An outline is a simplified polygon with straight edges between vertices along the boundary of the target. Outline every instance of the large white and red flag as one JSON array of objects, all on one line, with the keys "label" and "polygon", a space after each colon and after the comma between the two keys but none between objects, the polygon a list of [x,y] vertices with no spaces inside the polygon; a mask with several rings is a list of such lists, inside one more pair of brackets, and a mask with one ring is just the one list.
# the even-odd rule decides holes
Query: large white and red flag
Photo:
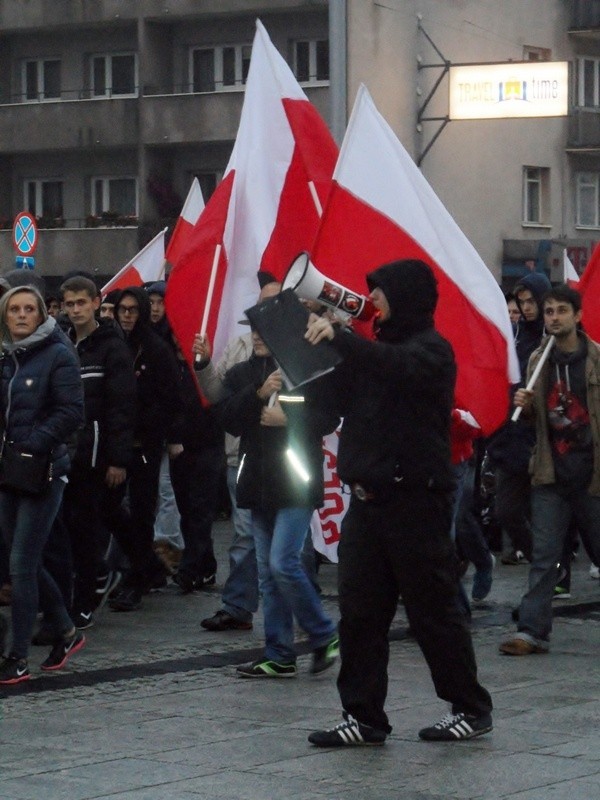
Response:
[{"label": "large white and red flag", "polygon": [[245,330],[238,325],[245,309],[255,304],[258,292],[257,271],[263,269],[282,279],[294,257],[301,251],[310,249],[318,226],[321,208],[327,197],[338,150],[325,124],[300,87],[286,62],[271,42],[262,24],[257,21],[241,119],[234,148],[223,178],[200,216],[185,252],[175,264],[168,283],[166,298],[167,313],[183,352],[191,359],[191,347],[195,332],[206,332],[213,345],[213,354],[217,359],[229,340]]},{"label": "large white and red flag", "polygon": [[168,244],[165,255],[166,260],[172,264],[177,262],[185,250],[188,245],[189,238],[199,217],[205,206],[201,188],[198,180],[195,176]]},{"label": "large white and red flag", "polygon": [[597,244],[583,273],[576,288],[582,294],[582,323],[585,331],[595,342],[600,342],[600,244]]},{"label": "large white and red flag", "polygon": [[161,280],[164,275],[165,267],[165,250],[164,245],[165,229],[158,234],[111,279],[101,288],[101,295],[105,296],[108,292],[118,289],[122,289],[131,286],[141,286],[145,283]]},{"label": "large white and red flag", "polygon": [[489,435],[507,419],[509,384],[519,381],[519,369],[505,299],[496,281],[375,106],[366,88],[362,86],[359,91],[334,173],[332,186],[311,258],[319,271],[358,292],[368,293],[365,275],[377,266],[399,259],[420,259],[430,265],[438,282],[439,300],[435,316],[435,327],[452,343],[458,367],[455,405],[471,412],[485,435]]}]

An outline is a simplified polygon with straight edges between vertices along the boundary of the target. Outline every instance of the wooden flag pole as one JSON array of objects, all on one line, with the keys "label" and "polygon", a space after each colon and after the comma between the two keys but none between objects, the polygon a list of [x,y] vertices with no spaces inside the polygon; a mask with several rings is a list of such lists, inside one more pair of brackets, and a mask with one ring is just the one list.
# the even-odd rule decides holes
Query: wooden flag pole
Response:
[{"label": "wooden flag pole", "polygon": [[[546,361],[555,342],[555,336],[551,335],[549,338],[544,351],[541,356],[525,388],[529,391],[532,390]],[[514,423],[518,420],[522,411],[522,407],[517,407],[513,413],[511,419]]]},{"label": "wooden flag pole", "polygon": [[[208,319],[211,307],[214,289],[222,247],[222,243],[216,244],[216,246],[213,258],[211,272],[205,305],[200,330],[201,336],[205,337],[208,324]],[[194,361],[196,365],[201,362],[200,354],[196,354]]]}]

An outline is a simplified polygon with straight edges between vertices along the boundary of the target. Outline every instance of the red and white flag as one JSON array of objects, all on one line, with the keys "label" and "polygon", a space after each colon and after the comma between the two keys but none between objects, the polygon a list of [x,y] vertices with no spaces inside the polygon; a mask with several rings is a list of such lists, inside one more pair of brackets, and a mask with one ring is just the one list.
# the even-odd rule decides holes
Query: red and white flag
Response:
[{"label": "red and white flag", "polygon": [[165,267],[165,256],[164,239],[167,228],[158,234],[111,279],[101,288],[101,294],[104,298],[107,293],[116,289],[121,289],[132,286],[140,286],[148,282],[153,282],[163,279]]},{"label": "red and white flag", "polygon": [[574,265],[568,257],[566,247],[563,251],[563,282],[569,285],[573,288],[577,288],[579,281],[579,276],[575,269]]},{"label": "red and white flag", "polygon": [[582,324],[586,333],[596,342],[600,342],[600,244],[597,244],[583,273],[576,288],[582,294]]},{"label": "red and white flag", "polygon": [[205,206],[201,188],[198,179],[194,178],[166,250],[165,257],[168,262],[172,264],[177,262],[185,250],[188,245],[189,238],[199,217]]},{"label": "red and white flag", "polygon": [[327,127],[300,87],[286,62],[271,42],[262,24],[258,21],[240,123],[234,148],[223,179],[210,199],[196,224],[187,249],[176,263],[169,279],[166,297],[167,313],[183,352],[191,359],[192,336],[200,330],[206,331],[213,345],[213,356],[217,359],[230,339],[247,330],[238,326],[244,310],[255,304],[259,289],[256,272],[261,268],[282,279],[294,257],[301,251],[310,249],[319,223],[320,209],[325,204],[338,151]]},{"label": "red and white flag", "polygon": [[399,259],[421,259],[431,267],[438,282],[439,300],[435,316],[436,329],[452,343],[458,367],[455,405],[471,412],[485,435],[489,435],[507,419],[509,384],[519,381],[519,369],[505,299],[496,281],[375,106],[364,85],[359,91],[333,177],[333,183],[311,259],[322,273],[358,292],[368,293],[365,275],[378,266]]}]

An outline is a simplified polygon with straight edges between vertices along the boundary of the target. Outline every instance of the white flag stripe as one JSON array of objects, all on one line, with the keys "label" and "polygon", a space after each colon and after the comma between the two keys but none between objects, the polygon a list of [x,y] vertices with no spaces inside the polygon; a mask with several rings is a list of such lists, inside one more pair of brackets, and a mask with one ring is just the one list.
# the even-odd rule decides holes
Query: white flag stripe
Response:
[{"label": "white flag stripe", "polygon": [[164,239],[167,227],[159,233],[149,242],[112,278],[107,282],[101,290],[102,296],[112,289],[111,288],[124,274],[128,269],[133,268],[137,271],[141,278],[142,282],[157,281],[163,273],[165,264],[165,256]]},{"label": "white flag stripe", "polygon": [[[507,342],[512,342],[513,336],[509,318],[495,296],[501,289],[473,247],[437,196],[385,120],[377,110],[365,86],[360,86],[333,179],[355,196],[366,202],[398,225],[420,244],[429,255],[461,290],[477,310],[502,333]],[[519,367],[514,348],[508,347],[510,382],[519,381]],[[444,238],[439,235],[440,227],[433,223],[432,208],[437,220],[443,220]],[[378,157],[373,159],[373,140],[378,142]],[[475,262],[481,263],[482,269],[472,269]],[[351,158],[346,156],[348,148],[352,148]],[[402,186],[410,187],[408,191],[403,191]]]},{"label": "white flag stripe", "polygon": [[229,302],[221,304],[214,344],[214,352],[222,352],[234,332],[241,334],[245,332],[239,325],[240,311],[256,303],[257,287],[256,274],[276,223],[280,198],[294,150],[295,143],[282,102],[282,97],[308,100],[286,62],[271,42],[263,25],[257,20],[257,29],[253,44],[244,102],[237,138],[225,176],[232,170],[236,172],[223,239],[229,266],[223,292]]},{"label": "white flag stripe", "polygon": [[563,280],[565,283],[569,281],[579,281],[580,277],[577,273],[572,263],[567,254],[566,247],[563,252]]},{"label": "white flag stripe", "polygon": [[198,179],[194,178],[190,189],[187,196],[180,216],[190,224],[195,225],[205,205],[200,185]]}]

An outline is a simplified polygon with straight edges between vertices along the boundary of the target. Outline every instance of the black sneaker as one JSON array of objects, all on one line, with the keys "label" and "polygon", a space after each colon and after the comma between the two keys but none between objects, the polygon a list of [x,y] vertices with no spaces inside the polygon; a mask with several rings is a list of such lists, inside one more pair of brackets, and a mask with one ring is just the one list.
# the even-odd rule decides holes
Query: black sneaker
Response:
[{"label": "black sneaker", "polygon": [[72,655],[80,650],[85,646],[86,640],[85,635],[76,630],[72,635],[55,644],[46,660],[41,665],[41,669],[45,671],[49,671],[61,669]]},{"label": "black sneaker", "polygon": [[30,679],[30,673],[27,661],[24,659],[20,659],[10,656],[0,660],[0,685],[13,685]]},{"label": "black sneaker", "polygon": [[89,628],[94,625],[93,611],[80,611],[73,613],[72,618],[74,626],[79,630],[84,630]]},{"label": "black sneaker", "polygon": [[236,671],[239,677],[246,678],[292,678],[297,676],[297,667],[294,663],[283,664],[264,658],[249,664],[238,666]]},{"label": "black sneaker", "polygon": [[142,601],[142,592],[137,586],[123,586],[114,597],[110,598],[108,602],[110,608],[116,611],[127,612],[136,610],[140,608]]},{"label": "black sneaker", "polygon": [[179,571],[172,576],[172,580],[180,589],[183,594],[188,594],[193,592],[197,587],[197,581],[187,573]]},{"label": "black sneaker", "polygon": [[491,714],[479,716],[469,715],[461,712],[456,714],[448,713],[436,724],[419,731],[419,738],[426,741],[454,741],[470,739],[489,732],[493,729]]},{"label": "black sneaker", "polygon": [[336,634],[327,645],[317,648],[313,652],[313,658],[310,672],[313,674],[320,674],[332,666],[339,655],[339,638]]},{"label": "black sneaker", "polygon": [[372,746],[380,746],[384,744],[387,736],[385,732],[360,723],[349,714],[344,712],[344,721],[332,729],[315,731],[308,736],[308,741],[318,747]]},{"label": "black sneaker", "polygon": [[111,570],[105,575],[97,578],[95,594],[96,594],[97,604],[96,609],[97,611],[101,610],[104,605],[122,580],[122,575],[121,571]]},{"label": "black sneaker", "polygon": [[525,554],[520,550],[514,550],[506,552],[502,555],[500,560],[503,565],[525,565],[529,564],[529,560]]}]

